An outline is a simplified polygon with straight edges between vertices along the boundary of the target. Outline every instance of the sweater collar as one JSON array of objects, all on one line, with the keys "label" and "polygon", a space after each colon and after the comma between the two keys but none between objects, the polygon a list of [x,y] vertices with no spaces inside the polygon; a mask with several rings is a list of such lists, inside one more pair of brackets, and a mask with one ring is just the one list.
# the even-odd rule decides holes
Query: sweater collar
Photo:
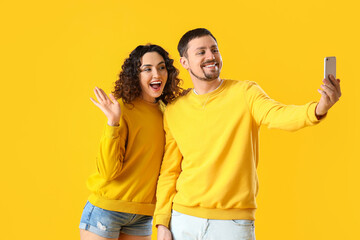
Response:
[{"label": "sweater collar", "polygon": [[219,86],[214,90],[210,92],[203,94],[200,95],[196,93],[196,92],[193,88],[193,91],[191,91],[191,95],[197,99],[201,100],[202,99],[207,99],[216,95],[222,91],[225,87],[226,85],[226,81],[225,79],[221,79],[221,82]]}]

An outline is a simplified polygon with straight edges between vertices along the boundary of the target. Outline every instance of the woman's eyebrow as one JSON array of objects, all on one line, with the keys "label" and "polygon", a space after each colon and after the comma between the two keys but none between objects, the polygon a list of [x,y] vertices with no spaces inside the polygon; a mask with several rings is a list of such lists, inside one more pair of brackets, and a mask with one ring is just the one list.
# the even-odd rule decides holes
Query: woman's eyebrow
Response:
[{"label": "woman's eyebrow", "polygon": [[[150,67],[154,65],[149,64],[145,64],[145,65],[140,66],[143,67],[149,67],[150,65]],[[164,64],[162,63],[166,64],[164,63],[166,62],[162,61],[157,64],[157,65]]]}]

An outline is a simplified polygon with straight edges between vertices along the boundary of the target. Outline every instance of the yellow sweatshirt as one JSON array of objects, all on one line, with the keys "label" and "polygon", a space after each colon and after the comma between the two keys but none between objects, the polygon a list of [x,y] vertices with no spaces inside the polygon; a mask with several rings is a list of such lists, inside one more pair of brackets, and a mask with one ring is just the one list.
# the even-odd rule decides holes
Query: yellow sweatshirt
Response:
[{"label": "yellow sweatshirt", "polygon": [[165,152],[157,188],[157,203],[154,215],[157,224],[168,226],[171,216],[171,208],[185,214],[203,218],[216,219],[255,219],[256,201],[258,190],[258,179],[256,170],[258,163],[259,145],[258,134],[260,125],[265,125],[271,128],[290,130],[296,130],[319,122],[315,115],[316,102],[312,102],[302,106],[286,105],[281,104],[269,98],[255,82],[243,81],[224,80],[221,86],[213,92],[201,95],[197,95],[192,91],[185,96],[179,98],[167,107],[164,114],[164,127],[166,134],[166,141]]},{"label": "yellow sweatshirt", "polygon": [[137,214],[149,215],[153,215],[155,204],[155,199],[156,185],[164,150],[165,140],[163,126],[162,113],[158,104],[149,103],[137,98],[133,103],[134,107],[119,101],[121,106],[122,113],[119,127],[114,127],[106,125],[100,144],[100,150],[96,159],[97,172],[90,177],[87,182],[87,186],[92,193],[88,199],[93,205],[107,210]]}]

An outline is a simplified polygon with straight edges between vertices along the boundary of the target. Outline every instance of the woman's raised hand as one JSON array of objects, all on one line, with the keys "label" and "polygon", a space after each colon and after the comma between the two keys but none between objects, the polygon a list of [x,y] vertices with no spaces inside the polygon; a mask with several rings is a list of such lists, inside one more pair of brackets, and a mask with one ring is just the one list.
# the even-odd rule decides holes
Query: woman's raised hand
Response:
[{"label": "woman's raised hand", "polygon": [[94,92],[98,102],[94,100],[94,99],[90,97],[90,100],[98,107],[102,110],[108,119],[108,125],[113,126],[118,126],[119,124],[120,119],[121,115],[121,108],[119,103],[116,99],[112,94],[109,94],[109,98],[107,95],[103,90],[97,87],[95,87]]}]

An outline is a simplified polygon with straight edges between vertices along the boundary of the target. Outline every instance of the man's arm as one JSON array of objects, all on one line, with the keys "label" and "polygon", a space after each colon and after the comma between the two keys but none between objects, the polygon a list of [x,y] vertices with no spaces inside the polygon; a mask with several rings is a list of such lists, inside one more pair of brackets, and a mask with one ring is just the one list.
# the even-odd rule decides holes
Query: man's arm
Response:
[{"label": "man's arm", "polygon": [[183,157],[179,150],[176,142],[172,135],[167,122],[166,111],[164,117],[164,127],[166,138],[165,152],[160,172],[159,180],[158,180],[156,197],[157,199],[155,211],[154,216],[155,224],[158,228],[158,240],[171,240],[171,233],[168,228],[171,217],[171,214],[173,199],[176,193],[176,182],[181,171],[181,162]]},{"label": "man's arm", "polygon": [[300,129],[304,127],[316,124],[325,116],[327,112],[338,100],[341,94],[340,89],[339,80],[332,79],[338,83],[330,86],[331,83],[324,80],[324,85],[322,85],[323,90],[318,90],[322,95],[319,103],[313,102],[303,105],[285,105],[275,101],[268,96],[255,82],[249,82],[245,91],[245,97],[251,113],[254,119],[258,125],[265,125],[270,128],[274,128],[292,131]]}]

